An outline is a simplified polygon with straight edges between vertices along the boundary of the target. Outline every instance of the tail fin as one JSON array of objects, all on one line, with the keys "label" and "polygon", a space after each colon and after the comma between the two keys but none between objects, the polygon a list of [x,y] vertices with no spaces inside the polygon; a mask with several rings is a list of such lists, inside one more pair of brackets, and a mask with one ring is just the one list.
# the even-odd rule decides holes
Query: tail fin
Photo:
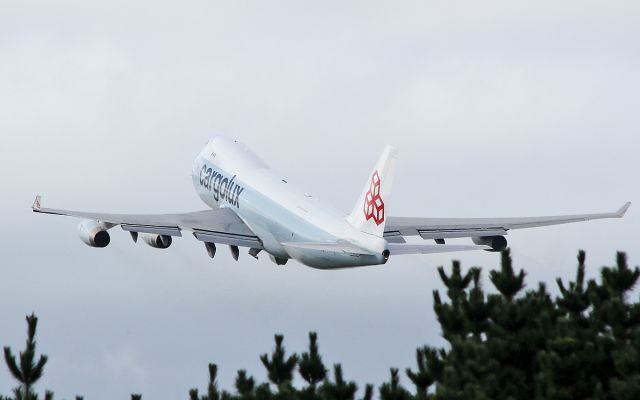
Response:
[{"label": "tail fin", "polygon": [[398,156],[398,149],[388,145],[379,159],[350,215],[347,218],[348,222],[354,227],[360,231],[380,237],[383,236],[385,220],[385,207],[390,197],[391,190]]}]

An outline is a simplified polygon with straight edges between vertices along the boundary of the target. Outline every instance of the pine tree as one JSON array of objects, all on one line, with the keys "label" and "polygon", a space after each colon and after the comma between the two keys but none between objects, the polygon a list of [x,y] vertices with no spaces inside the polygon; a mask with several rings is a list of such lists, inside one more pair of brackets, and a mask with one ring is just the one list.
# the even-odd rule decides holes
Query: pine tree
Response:
[{"label": "pine tree", "polygon": [[585,267],[586,253],[581,250],[578,254],[578,264],[575,281],[571,282],[566,287],[560,278],[556,280],[561,296],[556,299],[556,319],[552,328],[548,330],[546,345],[540,349],[537,357],[538,369],[536,380],[536,398],[541,399],[581,399],[602,398],[602,385],[597,373],[606,364],[599,361],[603,355],[597,333],[597,327],[593,324],[593,320],[587,313],[591,304],[589,291],[585,282]]},{"label": "pine tree", "polygon": [[462,304],[466,301],[466,295],[465,290],[473,279],[473,272],[469,271],[463,276],[461,272],[460,261],[453,261],[451,274],[447,275],[442,266],[437,269],[442,281],[447,288],[447,293],[450,303],[443,303],[437,290],[433,292],[434,300],[434,310],[440,323],[443,332],[443,336],[448,340],[452,340],[456,337],[467,337],[469,326],[466,321]]},{"label": "pine tree", "polygon": [[494,398],[488,393],[495,393],[495,389],[498,385],[496,372],[500,367],[497,361],[493,358],[490,350],[486,342],[478,340],[464,340],[457,338],[450,342],[450,349],[447,353],[443,350],[441,378],[436,384],[435,398],[448,400],[489,399]]},{"label": "pine tree", "polygon": [[272,395],[271,389],[268,383],[262,383],[256,387],[255,394],[255,399],[258,400],[269,400],[273,398],[273,393]]},{"label": "pine tree", "polygon": [[[267,370],[269,381],[277,387],[277,391],[272,397],[277,400],[288,400],[294,398],[296,394],[296,390],[292,384],[294,374],[298,361],[298,357],[295,353],[287,357],[286,351],[283,345],[283,335],[274,335],[276,345],[270,358],[268,354],[263,354],[260,358],[264,366]],[[263,387],[260,391],[262,395],[270,394]]]},{"label": "pine tree", "polygon": [[207,391],[207,400],[220,400],[220,394],[218,390],[216,381],[217,377],[217,365],[212,363],[208,364],[209,374],[209,381]]},{"label": "pine tree", "polygon": [[481,340],[489,324],[488,320],[489,316],[489,307],[486,301],[485,296],[480,283],[481,273],[481,269],[474,266],[469,272],[472,278],[473,286],[469,292],[467,297],[463,303],[462,307],[467,323],[466,331],[472,334],[476,340]]},{"label": "pine tree", "polygon": [[239,370],[236,377],[235,382],[235,387],[238,394],[241,400],[251,400],[254,396],[255,385],[255,381],[253,377],[247,375],[246,370]]},{"label": "pine tree", "polygon": [[[458,261],[454,261],[451,274],[447,276],[443,268],[439,268],[440,277],[447,288],[448,304],[441,300],[438,291],[434,292],[434,308],[442,329],[444,338],[450,343],[449,353],[442,350],[423,353],[428,357],[434,377],[437,381],[435,398],[452,399],[486,398],[485,389],[496,368],[496,361],[489,357],[490,352],[483,342],[488,324],[489,309],[480,282],[480,268],[472,268],[463,275]],[[427,396],[426,389],[421,388],[414,380],[418,396]],[[468,288],[473,281],[473,288]]]},{"label": "pine tree", "polygon": [[404,388],[401,386],[399,376],[398,369],[394,368],[390,368],[390,381],[382,384],[380,388],[380,400],[409,400],[411,397],[410,393]]},{"label": "pine tree", "polygon": [[298,369],[300,376],[309,384],[303,390],[302,388],[300,395],[303,400],[314,400],[319,398],[317,391],[317,385],[325,379],[327,375],[327,370],[318,351],[317,336],[316,332],[309,332],[309,350],[301,355],[298,365]]},{"label": "pine tree", "polygon": [[[406,369],[407,376],[415,388],[414,396],[403,387],[397,369],[391,369],[390,379],[379,387],[380,400],[489,400],[548,399],[557,400],[582,399],[631,400],[640,398],[640,302],[629,300],[640,277],[640,267],[630,268],[625,253],[617,253],[615,266],[602,268],[598,279],[586,280],[585,252],[580,250],[575,280],[565,283],[557,278],[559,295],[552,300],[543,282],[534,289],[525,290],[525,271],[515,272],[508,249],[502,253],[500,268],[488,273],[496,291],[485,294],[481,283],[481,270],[475,267],[463,272],[459,262],[454,262],[450,275],[441,266],[438,271],[446,289],[446,300],[434,290],[434,310],[448,345],[445,350],[426,346],[416,349],[416,370]],[[308,350],[300,356],[286,354],[281,335],[275,335],[275,347],[270,355],[264,354],[260,358],[267,371],[269,382],[259,384],[243,370],[237,372],[234,395],[218,389],[216,364],[209,364],[209,381],[205,395],[201,396],[196,388],[189,392],[190,400],[355,400],[358,388],[355,382],[344,380],[341,364],[335,364],[330,378],[318,349],[317,334],[310,332]],[[16,357],[7,346],[4,350],[5,360],[11,373],[20,383],[11,398],[0,396],[0,400],[38,400],[33,388],[41,376],[47,360],[46,356],[35,357],[37,317],[27,316],[27,348]],[[299,389],[293,385],[295,367],[306,385]],[[373,400],[374,387],[367,384],[361,400]],[[53,400],[53,393],[46,391],[44,400]],[[140,395],[133,394],[132,400],[141,399]]]},{"label": "pine tree", "polygon": [[581,249],[578,254],[578,264],[576,276],[576,280],[570,283],[567,289],[559,277],[556,281],[562,296],[556,300],[557,305],[560,310],[567,313],[577,324],[584,325],[588,322],[583,314],[587,310],[590,305],[589,293],[584,281],[585,277],[585,269],[586,253]]},{"label": "pine tree", "polygon": [[191,400],[227,400],[231,397],[230,394],[224,391],[220,393],[217,386],[217,365],[212,363],[208,364],[209,381],[207,388],[207,394],[203,396],[199,396],[199,392],[196,388],[189,390],[189,396]]},{"label": "pine tree", "polygon": [[369,384],[368,383],[365,387],[365,391],[362,399],[360,400],[372,400],[373,398],[373,393],[374,389],[373,385]]},{"label": "pine tree", "polygon": [[[20,382],[20,386],[14,390],[15,400],[37,400],[38,396],[34,393],[32,389],[35,384],[42,376],[48,359],[46,355],[41,355],[36,363],[36,342],[35,338],[38,319],[33,313],[26,317],[28,327],[27,334],[26,347],[24,351],[19,353],[19,362],[12,353],[10,347],[4,347],[4,353],[5,361],[10,372],[13,377]],[[52,399],[53,393],[47,392],[44,399]]]},{"label": "pine tree", "polygon": [[615,267],[603,267],[601,271],[601,285],[591,283],[590,288],[593,292],[594,309],[592,314],[600,321],[599,325],[601,329],[599,333],[606,347],[607,353],[611,357],[605,365],[611,368],[607,369],[609,379],[605,387],[610,389],[611,397],[615,399],[631,399],[640,398],[640,303],[628,304],[628,295],[636,285],[640,274],[640,268],[629,269],[625,253],[617,252]]},{"label": "pine tree", "polygon": [[488,295],[489,316],[492,322],[487,331],[486,345],[489,350],[489,355],[498,367],[491,374],[494,383],[487,388],[487,395],[492,398],[501,399],[531,399],[535,393],[533,388],[536,376],[535,361],[538,350],[544,346],[553,311],[553,303],[546,291],[545,285],[541,283],[536,291],[531,290],[519,297],[525,286],[524,280],[526,273],[522,270],[516,275],[513,269],[509,248],[501,253],[501,271],[490,271],[490,279],[500,294]]},{"label": "pine tree", "polygon": [[309,332],[309,350],[301,355],[298,365],[299,372],[301,376],[310,386],[314,387],[326,378],[327,371],[318,350],[317,335],[315,332]]},{"label": "pine tree", "polygon": [[275,335],[274,337],[276,345],[270,358],[268,354],[263,354],[260,358],[268,373],[268,377],[271,382],[278,387],[284,384],[290,384],[293,379],[293,374],[298,361],[298,357],[295,353],[288,357],[287,358],[284,346],[282,345],[283,339],[283,335]]},{"label": "pine tree", "polygon": [[332,383],[330,380],[325,380],[321,388],[322,398],[326,400],[354,400],[358,388],[355,382],[349,381],[350,382],[345,381],[343,376],[342,367],[340,364],[334,364],[334,379]]},{"label": "pine tree", "polygon": [[444,285],[447,287],[447,294],[454,305],[457,304],[461,301],[465,294],[464,290],[468,287],[473,278],[471,270],[463,276],[461,272],[461,263],[457,260],[452,261],[452,274],[447,276],[442,266],[438,268],[438,272]]},{"label": "pine tree", "polygon": [[444,352],[426,346],[416,350],[417,371],[415,372],[408,368],[406,370],[406,374],[415,386],[416,390],[416,398],[419,400],[425,400],[430,398],[428,392],[430,387],[435,383],[442,380],[443,376],[444,362],[443,358]]},{"label": "pine tree", "polygon": [[510,256],[510,249],[505,249],[501,254],[501,271],[490,271],[490,280],[507,301],[512,301],[516,294],[520,292],[524,287],[524,280],[526,273],[522,269],[517,276],[516,274],[515,276],[512,264],[512,260]]}]

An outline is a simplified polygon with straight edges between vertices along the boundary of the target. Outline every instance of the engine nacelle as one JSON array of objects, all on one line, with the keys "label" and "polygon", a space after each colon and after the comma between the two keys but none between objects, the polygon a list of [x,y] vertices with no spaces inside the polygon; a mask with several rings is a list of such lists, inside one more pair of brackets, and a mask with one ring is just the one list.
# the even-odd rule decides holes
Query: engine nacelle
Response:
[{"label": "engine nacelle", "polygon": [[474,244],[479,245],[483,245],[491,247],[493,249],[487,251],[499,252],[507,248],[507,239],[503,236],[484,236],[482,237],[473,237],[472,240]]},{"label": "engine nacelle", "polygon": [[78,227],[79,236],[84,243],[91,247],[104,248],[110,243],[110,236],[106,229],[110,228],[107,225],[94,220],[83,220]]},{"label": "engine nacelle", "polygon": [[164,235],[147,233],[140,233],[140,236],[145,243],[152,247],[161,249],[165,249],[169,247],[172,243],[172,237],[168,235]]}]

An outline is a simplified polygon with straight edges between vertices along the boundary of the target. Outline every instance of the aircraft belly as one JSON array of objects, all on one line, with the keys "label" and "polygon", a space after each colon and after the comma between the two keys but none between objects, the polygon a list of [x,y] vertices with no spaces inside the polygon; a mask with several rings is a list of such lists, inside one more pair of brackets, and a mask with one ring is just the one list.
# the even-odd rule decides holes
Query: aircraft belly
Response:
[{"label": "aircraft belly", "polygon": [[281,205],[266,197],[248,189],[248,195],[251,196],[251,201],[241,201],[241,206],[234,210],[247,225],[261,239],[264,250],[274,256],[282,258],[295,258],[280,243],[296,241],[306,242],[313,241],[333,241],[337,239]]}]

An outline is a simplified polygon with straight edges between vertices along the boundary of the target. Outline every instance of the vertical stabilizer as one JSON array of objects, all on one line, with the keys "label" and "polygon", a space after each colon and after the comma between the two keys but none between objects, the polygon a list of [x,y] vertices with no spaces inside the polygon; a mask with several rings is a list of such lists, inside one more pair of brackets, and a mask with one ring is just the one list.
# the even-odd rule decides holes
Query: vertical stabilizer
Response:
[{"label": "vertical stabilizer", "polygon": [[389,202],[398,154],[398,149],[391,146],[387,146],[378,161],[373,171],[369,176],[363,191],[355,205],[353,210],[347,218],[350,224],[360,231],[380,237],[383,236],[385,221],[385,208]]}]

